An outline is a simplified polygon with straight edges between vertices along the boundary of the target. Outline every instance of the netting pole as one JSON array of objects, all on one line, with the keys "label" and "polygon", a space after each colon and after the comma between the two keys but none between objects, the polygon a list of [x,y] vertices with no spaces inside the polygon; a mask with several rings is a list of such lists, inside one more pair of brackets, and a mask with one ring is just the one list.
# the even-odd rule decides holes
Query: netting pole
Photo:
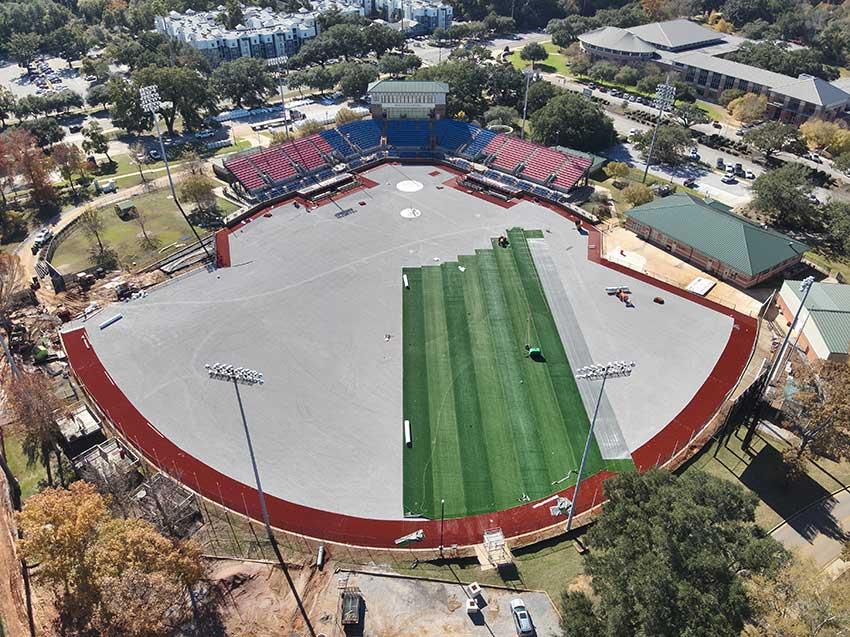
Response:
[{"label": "netting pole", "polygon": [[[232,521],[230,517],[228,508],[222,504],[224,511],[225,517],[231,532],[236,548],[239,552],[242,557],[246,557],[243,551],[234,528]],[[223,503],[223,495],[221,489],[220,483],[216,482],[220,498]]]},{"label": "netting pole", "polygon": [[242,498],[245,509],[245,515],[258,550],[262,558],[265,559],[265,556],[263,551],[262,546],[253,526],[253,522],[251,518],[248,514],[247,505],[245,500],[244,493],[240,488],[240,494]]},{"label": "netting pole", "polygon": [[254,529],[254,523],[249,514],[248,516],[248,504],[245,500],[245,492],[241,488],[238,494],[242,496],[242,504],[245,508],[245,517],[248,518],[248,524],[251,528],[251,532],[254,536],[254,540],[257,544],[257,549],[260,553],[260,557],[266,560],[266,554],[263,550],[263,546],[260,540],[261,539],[257,537],[257,533]]}]

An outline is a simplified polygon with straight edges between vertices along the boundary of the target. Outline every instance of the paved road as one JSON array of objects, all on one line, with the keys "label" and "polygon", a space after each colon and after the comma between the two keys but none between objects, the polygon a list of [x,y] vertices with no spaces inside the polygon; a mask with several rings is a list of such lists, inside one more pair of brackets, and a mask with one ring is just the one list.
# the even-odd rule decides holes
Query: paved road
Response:
[{"label": "paved road", "polygon": [[820,568],[827,569],[838,560],[844,541],[850,538],[850,491],[845,490],[821,503],[813,506],[793,517],[773,531],[772,535],[788,549],[807,559],[813,560]]}]

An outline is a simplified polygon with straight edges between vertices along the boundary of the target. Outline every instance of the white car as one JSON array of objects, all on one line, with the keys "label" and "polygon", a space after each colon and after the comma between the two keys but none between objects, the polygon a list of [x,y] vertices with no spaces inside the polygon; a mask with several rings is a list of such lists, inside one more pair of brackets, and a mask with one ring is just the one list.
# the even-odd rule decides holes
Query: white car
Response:
[{"label": "white car", "polygon": [[526,607],[522,599],[516,598],[510,602],[512,615],[518,637],[531,637],[536,635],[533,623]]},{"label": "white car", "polygon": [[216,134],[214,130],[210,129],[204,129],[195,134],[197,138],[202,139],[212,137]]},{"label": "white car", "polygon": [[722,177],[721,181],[726,184],[732,184],[737,183],[737,180],[733,174],[728,173]]},{"label": "white car", "polygon": [[748,170],[746,172],[745,170],[745,175],[746,179],[753,180],[757,177],[755,175],[752,171]]},{"label": "white car", "polygon": [[34,244],[36,247],[40,247],[50,241],[53,235],[52,231],[48,228],[44,228],[37,233],[34,238]]}]

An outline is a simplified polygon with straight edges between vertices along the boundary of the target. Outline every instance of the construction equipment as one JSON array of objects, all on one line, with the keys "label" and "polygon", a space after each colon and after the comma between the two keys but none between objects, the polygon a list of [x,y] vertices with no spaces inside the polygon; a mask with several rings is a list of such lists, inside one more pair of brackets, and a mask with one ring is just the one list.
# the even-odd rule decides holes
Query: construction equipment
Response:
[{"label": "construction equipment", "polygon": [[341,594],[341,602],[342,606],[341,615],[341,621],[342,625],[349,625],[358,624],[360,621],[363,602],[362,594],[359,588],[355,587],[346,587]]}]

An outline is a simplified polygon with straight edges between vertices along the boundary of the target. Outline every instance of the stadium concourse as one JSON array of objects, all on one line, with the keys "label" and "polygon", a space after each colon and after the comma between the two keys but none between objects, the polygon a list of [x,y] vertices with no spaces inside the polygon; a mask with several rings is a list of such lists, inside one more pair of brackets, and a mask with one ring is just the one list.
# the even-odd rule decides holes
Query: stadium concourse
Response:
[{"label": "stadium concourse", "polygon": [[[527,188],[556,186],[554,175],[534,187],[518,177],[516,193],[477,188],[456,157],[401,159],[385,146],[349,173],[348,190],[315,199],[292,191],[233,220],[215,238],[220,268],[197,270],[151,290],[149,294],[70,325],[61,336],[75,377],[124,438],[149,460],[197,492],[236,511],[260,517],[233,387],[207,377],[205,363],[228,363],[262,370],[266,384],[241,390],[274,527],[324,540],[373,547],[394,547],[396,539],[420,530],[425,534],[415,547],[480,544],[485,530],[499,527],[508,539],[564,522],[549,510],[559,496],[569,498],[599,384],[574,378],[573,370],[588,363],[628,359],[638,362],[632,376],[607,382],[591,456],[591,476],[584,482],[576,509],[583,512],[603,501],[602,480],[617,470],[643,470],[665,462],[686,445],[715,412],[746,366],[755,338],[755,320],[601,259],[600,232],[554,200]],[[605,291],[611,285],[630,289],[628,305]],[[532,360],[523,347],[541,345],[542,357]],[[412,444],[405,444],[403,421],[411,420]],[[441,525],[438,506],[446,499],[446,521]],[[499,139],[477,141],[483,150]]]}]

